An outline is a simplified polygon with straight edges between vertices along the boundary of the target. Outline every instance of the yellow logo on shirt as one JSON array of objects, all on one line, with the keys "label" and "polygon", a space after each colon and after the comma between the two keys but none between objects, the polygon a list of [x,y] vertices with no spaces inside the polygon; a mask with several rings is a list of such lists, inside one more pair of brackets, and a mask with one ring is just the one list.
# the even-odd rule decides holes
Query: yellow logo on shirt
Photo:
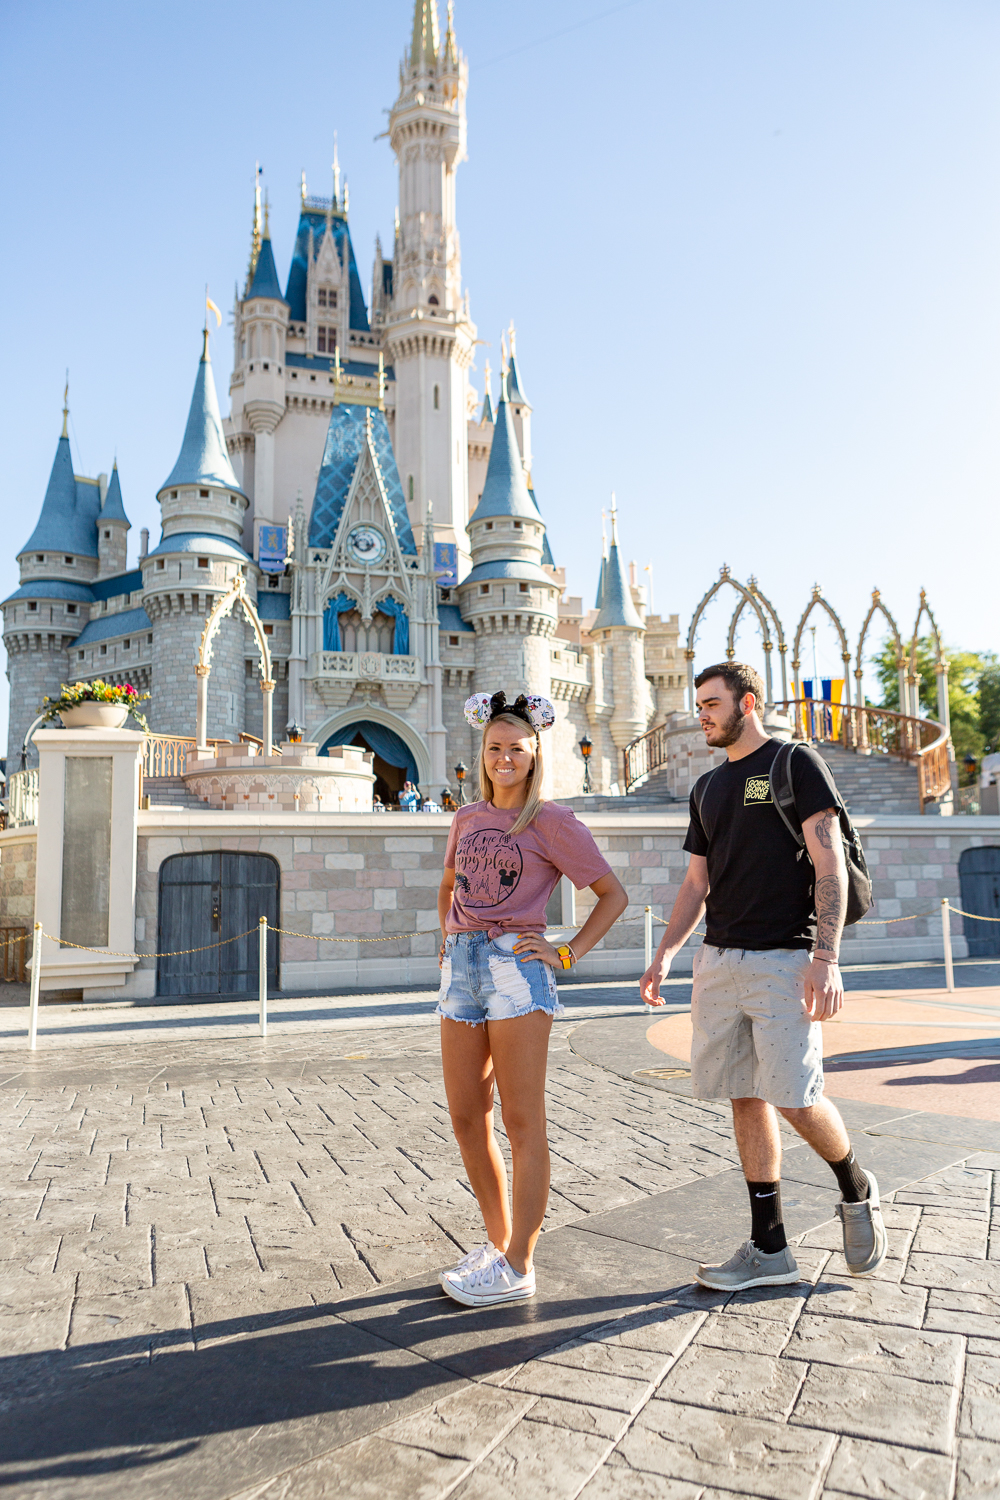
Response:
[{"label": "yellow logo on shirt", "polygon": [[753,776],[746,779],[744,805],[772,803],[769,776]]}]

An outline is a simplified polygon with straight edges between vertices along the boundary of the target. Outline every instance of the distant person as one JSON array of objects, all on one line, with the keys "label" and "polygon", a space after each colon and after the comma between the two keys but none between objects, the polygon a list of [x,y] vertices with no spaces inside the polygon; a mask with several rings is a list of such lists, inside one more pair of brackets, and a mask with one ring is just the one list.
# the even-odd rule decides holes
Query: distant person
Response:
[{"label": "distant person", "polygon": [[451,812],[456,811],[458,805],[450,791],[447,787],[443,789],[441,797],[441,804],[444,811]]},{"label": "distant person", "polygon": [[386,808],[380,796],[376,792],[373,796],[373,812],[380,813],[386,812]]},{"label": "distant person", "polygon": [[[466,1306],[516,1302],[535,1295],[533,1253],[547,1205],[550,1175],[544,1096],[549,1037],[553,1016],[560,1012],[554,971],[567,971],[605,935],[627,906],[627,895],[588,830],[567,807],[542,799],[543,761],[541,733],[555,721],[551,703],[537,695],[521,696],[511,706],[502,693],[473,695],[465,705],[466,718],[482,735],[478,761],[479,801],[459,808],[451,824],[439,894],[441,981],[438,1006],[445,1087],[454,1131],[485,1225],[487,1240],[438,1277],[445,1293]],[[557,949],[546,940],[546,903],[562,875],[592,890],[598,899],[580,932]],[[509,1204],[504,1158],[494,1136],[494,1099],[497,1088],[513,1163],[513,1214]]]},{"label": "distant person", "polygon": [[763,733],[760,712],[765,688],[756,670],[736,661],[706,667],[695,679],[698,713],[708,746],[727,750],[727,761],[700,777],[690,795],[690,824],[684,844],[690,863],[656,956],[640,983],[643,1000],[656,1007],[672,961],[705,913],[707,938],[695,956],[692,1001],[692,1090],[695,1098],[731,1100],[736,1139],[750,1197],[751,1236],[726,1263],[699,1266],[697,1280],[706,1287],[728,1291],[798,1281],[799,1271],[784,1231],[780,1186],[781,1145],[776,1110],[830,1166],[843,1196],[835,1209],[842,1222],[845,1259],[852,1276],[873,1274],[886,1259],[887,1241],[875,1175],[858,1166],[840,1114],[823,1096],[822,1020],[834,1017],[843,1005],[843,983],[837,959],[846,909],[847,877],[836,787],[825,763],[811,747],[797,744],[790,766],[795,812],[804,836],[808,859],[803,856],[772,800],[769,777],[780,743]]},{"label": "distant person", "polygon": [[398,798],[400,808],[407,812],[416,812],[420,805],[420,793],[410,780],[406,780]]}]

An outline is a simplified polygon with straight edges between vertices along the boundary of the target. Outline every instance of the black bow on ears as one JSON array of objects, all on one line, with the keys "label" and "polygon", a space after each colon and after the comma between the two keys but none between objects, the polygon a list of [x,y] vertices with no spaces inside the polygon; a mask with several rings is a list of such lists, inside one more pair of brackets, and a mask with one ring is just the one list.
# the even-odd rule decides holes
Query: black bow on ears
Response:
[{"label": "black bow on ears", "polygon": [[527,697],[523,694],[519,695],[512,705],[507,704],[505,691],[501,690],[493,694],[490,700],[490,721],[504,713],[511,714],[521,718],[529,725],[533,733],[537,732],[530,716]]}]

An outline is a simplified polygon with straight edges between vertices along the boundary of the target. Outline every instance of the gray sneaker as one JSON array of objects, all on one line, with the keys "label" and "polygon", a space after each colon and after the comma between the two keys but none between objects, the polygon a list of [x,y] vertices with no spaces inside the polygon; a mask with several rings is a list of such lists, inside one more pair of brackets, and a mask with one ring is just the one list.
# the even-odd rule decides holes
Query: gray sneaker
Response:
[{"label": "gray sneaker", "polygon": [[842,1221],[844,1253],[849,1273],[855,1276],[870,1275],[880,1267],[886,1258],[888,1249],[887,1236],[881,1211],[878,1184],[873,1172],[865,1171],[869,1186],[869,1197],[860,1203],[839,1202],[835,1211]]},{"label": "gray sneaker", "polygon": [[790,1247],[786,1246],[780,1252],[765,1254],[757,1248],[752,1240],[748,1240],[728,1261],[719,1265],[700,1265],[695,1279],[702,1285],[711,1289],[734,1292],[758,1286],[791,1284],[800,1281],[800,1273]]}]

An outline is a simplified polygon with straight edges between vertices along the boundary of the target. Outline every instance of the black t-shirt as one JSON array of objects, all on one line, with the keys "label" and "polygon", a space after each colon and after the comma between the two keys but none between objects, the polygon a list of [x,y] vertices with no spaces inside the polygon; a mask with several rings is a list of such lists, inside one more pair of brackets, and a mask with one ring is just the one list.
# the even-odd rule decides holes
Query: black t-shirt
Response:
[{"label": "black t-shirt", "polygon": [[[768,777],[780,743],[772,739],[749,756],[723,764],[708,776],[700,818],[693,789],[690,799],[690,824],[683,848],[689,853],[707,857],[710,890],[706,905],[706,943],[717,947],[755,950],[811,948],[816,936],[813,865],[804,851],[798,859],[799,849],[772,802]],[[790,762],[796,814],[803,823],[815,813],[837,805],[838,799],[832,776],[823,759],[809,746],[799,745]]]}]

